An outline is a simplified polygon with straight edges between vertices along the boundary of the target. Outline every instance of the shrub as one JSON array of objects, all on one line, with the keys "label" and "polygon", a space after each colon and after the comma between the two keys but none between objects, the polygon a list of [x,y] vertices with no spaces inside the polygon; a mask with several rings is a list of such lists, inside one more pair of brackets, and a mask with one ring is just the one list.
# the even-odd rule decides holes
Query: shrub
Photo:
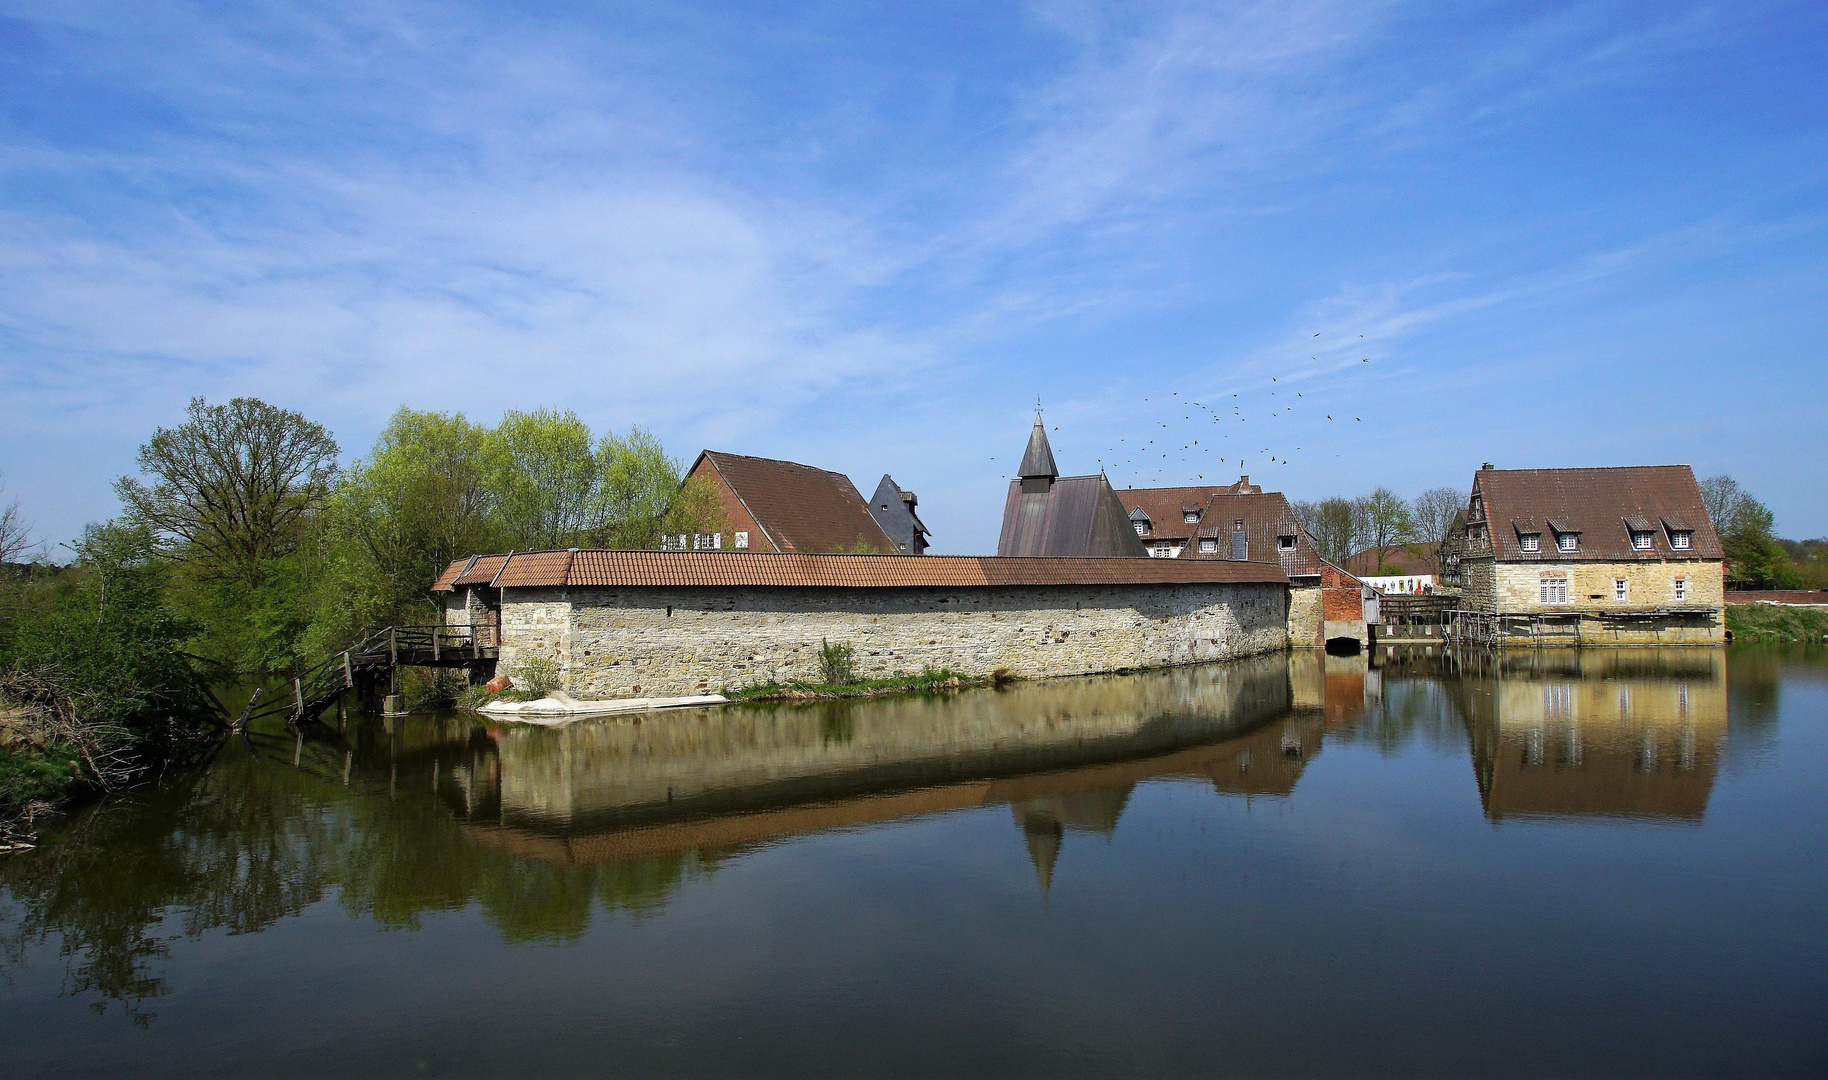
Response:
[{"label": "shrub", "polygon": [[546,697],[561,686],[559,666],[551,657],[531,656],[519,662],[507,671],[516,688],[524,691],[536,698]]},{"label": "shrub", "polygon": [[853,647],[847,643],[832,644],[822,638],[819,659],[821,681],[827,685],[844,685],[856,681],[856,671]]}]

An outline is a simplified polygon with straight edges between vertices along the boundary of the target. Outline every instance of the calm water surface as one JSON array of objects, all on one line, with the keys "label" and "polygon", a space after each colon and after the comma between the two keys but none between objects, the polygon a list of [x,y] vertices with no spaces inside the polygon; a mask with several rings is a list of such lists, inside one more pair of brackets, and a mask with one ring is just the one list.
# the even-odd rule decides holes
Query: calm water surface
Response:
[{"label": "calm water surface", "polygon": [[1820,1076],[1828,1072],[1828,666],[1821,651],[1715,650],[1541,653],[1486,660],[1287,658],[855,705],[704,710],[531,729],[442,716],[259,733],[227,745],[209,768],[107,801],[61,822],[37,851],[0,860],[0,1072],[7,1076],[956,1075]]}]

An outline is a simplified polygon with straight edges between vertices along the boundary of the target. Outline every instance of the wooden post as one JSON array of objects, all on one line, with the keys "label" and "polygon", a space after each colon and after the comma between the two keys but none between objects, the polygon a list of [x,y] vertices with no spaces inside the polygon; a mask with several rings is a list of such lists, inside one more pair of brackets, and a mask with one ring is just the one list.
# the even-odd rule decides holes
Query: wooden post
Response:
[{"label": "wooden post", "polygon": [[432,639],[432,647],[434,663],[436,665],[440,657],[440,628],[434,626],[431,633]]},{"label": "wooden post", "polygon": [[346,688],[353,688],[355,684],[351,668],[351,664],[349,652],[345,651],[343,655],[343,666],[346,683]]},{"label": "wooden post", "polygon": [[305,704],[302,692],[302,680],[295,678],[295,685],[296,705],[299,716],[302,720],[305,708]]}]

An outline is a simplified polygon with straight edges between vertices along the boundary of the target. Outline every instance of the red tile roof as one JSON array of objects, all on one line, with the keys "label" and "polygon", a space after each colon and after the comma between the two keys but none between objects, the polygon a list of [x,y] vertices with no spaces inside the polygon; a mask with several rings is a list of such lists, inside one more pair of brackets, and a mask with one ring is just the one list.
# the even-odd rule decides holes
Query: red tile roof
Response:
[{"label": "red tile roof", "polygon": [[[1480,469],[1474,473],[1474,491],[1482,496],[1495,559],[1514,562],[1614,561],[1677,559],[1722,559],[1723,554],[1690,465],[1514,470]],[[1651,550],[1633,549],[1630,535],[1633,523],[1656,523]],[[1546,523],[1537,552],[1522,552],[1518,534],[1534,527],[1534,523]],[[1578,533],[1578,551],[1560,551],[1554,533]],[[1671,530],[1692,529],[1689,549],[1671,548]]]},{"label": "red tile roof", "polygon": [[[1123,489],[1116,492],[1126,511],[1142,510],[1152,521],[1148,541],[1163,539],[1185,542],[1188,546],[1179,557],[1230,560],[1235,522],[1243,520],[1247,539],[1247,558],[1258,561],[1278,561],[1288,574],[1300,576],[1320,573],[1320,557],[1311,539],[1300,526],[1284,493],[1264,491],[1241,483],[1227,486]],[[1217,540],[1217,552],[1200,556],[1197,539],[1201,537]],[[1296,536],[1295,550],[1285,553],[1279,549],[1279,536]],[[1197,507],[1200,520],[1191,524],[1185,521],[1187,507]]]},{"label": "red tile roof", "polygon": [[[498,587],[574,586],[725,587],[748,586],[829,587],[851,588],[1258,583],[1287,584],[1287,578],[1274,563],[1123,558],[1009,557],[862,555],[815,555],[733,551],[626,551],[584,550],[531,552],[485,558],[506,561],[493,580]],[[477,572],[459,575],[466,560],[451,564],[434,591],[450,591],[451,582],[473,583]]]},{"label": "red tile roof", "polygon": [[836,552],[854,548],[861,540],[875,550],[894,552],[896,547],[869,512],[867,505],[847,476],[800,463],[705,450],[702,454],[771,541],[782,552]]}]

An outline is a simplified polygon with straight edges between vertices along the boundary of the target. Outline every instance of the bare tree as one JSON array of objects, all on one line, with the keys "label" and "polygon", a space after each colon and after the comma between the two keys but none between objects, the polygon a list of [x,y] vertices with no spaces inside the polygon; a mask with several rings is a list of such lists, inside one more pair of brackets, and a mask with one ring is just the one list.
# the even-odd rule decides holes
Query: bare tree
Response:
[{"label": "bare tree", "polygon": [[[32,546],[32,525],[21,516],[17,498],[0,509],[0,563],[18,561]],[[4,492],[4,485],[0,483],[0,492]]]},{"label": "bare tree", "polygon": [[1723,534],[1732,528],[1734,520],[1743,508],[1748,496],[1732,477],[1722,474],[1700,480],[1699,486],[1710,521],[1717,532]]},{"label": "bare tree", "polygon": [[324,507],[336,474],[337,443],[325,428],[296,413],[250,398],[236,398],[226,405],[210,406],[200,396],[189,403],[186,422],[173,429],[159,428],[139,452],[138,467],[153,479],[151,486],[125,476],[114,485],[131,523],[145,527],[168,546],[176,557],[196,562],[211,576],[253,582],[268,559],[289,553],[297,543],[307,516]]},{"label": "bare tree", "polygon": [[1322,558],[1342,567],[1364,535],[1364,517],[1361,501],[1334,497],[1316,502],[1298,502],[1290,504],[1298,520],[1313,540]]},{"label": "bare tree", "polygon": [[1433,545],[1432,560],[1442,577],[1446,572],[1444,545],[1463,528],[1467,496],[1453,488],[1437,487],[1425,491],[1414,500],[1412,508],[1416,534],[1422,541]]}]

